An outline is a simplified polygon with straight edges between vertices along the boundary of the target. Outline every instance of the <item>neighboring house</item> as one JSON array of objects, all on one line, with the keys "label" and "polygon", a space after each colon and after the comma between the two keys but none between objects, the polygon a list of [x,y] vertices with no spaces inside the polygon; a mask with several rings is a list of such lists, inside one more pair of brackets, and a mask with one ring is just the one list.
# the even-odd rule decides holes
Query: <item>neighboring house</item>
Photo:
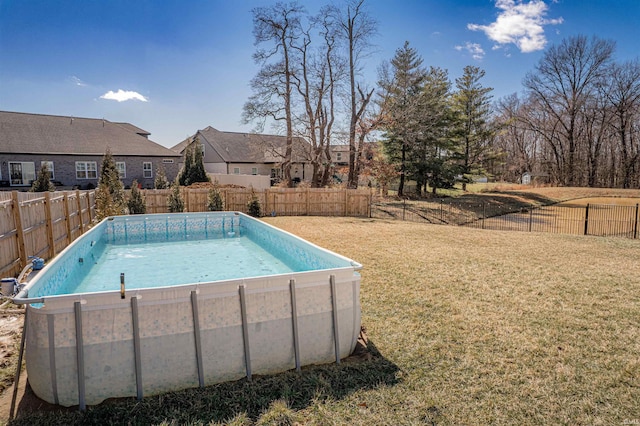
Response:
[{"label": "neighboring house", "polygon": [[[333,177],[335,181],[342,182],[346,182],[348,178],[350,147],[348,144],[336,144],[330,146],[331,156],[331,161],[335,172]],[[370,160],[373,158],[373,151],[378,143],[374,142],[366,142],[363,148],[363,161]],[[369,183],[371,178],[365,175],[367,174],[361,172],[359,182],[360,185],[365,185]]]},{"label": "neighboring house", "polygon": [[341,167],[348,166],[349,162],[349,158],[350,146],[345,144],[341,145],[331,145],[331,157],[332,163],[337,167]]},{"label": "neighboring house", "polygon": [[[282,177],[282,167],[286,146],[286,136],[230,132],[220,131],[209,126],[171,148],[175,152],[183,154],[185,150],[197,137],[203,150],[206,173],[236,175],[265,175],[271,177],[272,184],[277,183]],[[309,160],[310,145],[302,138],[296,137],[293,142],[293,147],[291,171],[292,179],[298,182],[311,179],[312,169]]]},{"label": "neighboring house", "polygon": [[540,173],[524,172],[521,177],[521,183],[524,185],[541,184],[545,184],[549,182],[549,175],[545,173]]},{"label": "neighboring house", "polygon": [[58,185],[66,187],[93,188],[97,186],[102,161],[106,148],[110,149],[120,173],[123,184],[129,187],[135,178],[144,188],[152,188],[156,172],[159,166],[163,166],[168,179],[174,179],[179,169],[180,155],[148,139],[150,133],[128,123],[117,123],[102,119],[82,118],[0,111],[0,185],[16,189],[28,187],[35,178],[42,164],[46,162],[52,175],[51,180]]}]

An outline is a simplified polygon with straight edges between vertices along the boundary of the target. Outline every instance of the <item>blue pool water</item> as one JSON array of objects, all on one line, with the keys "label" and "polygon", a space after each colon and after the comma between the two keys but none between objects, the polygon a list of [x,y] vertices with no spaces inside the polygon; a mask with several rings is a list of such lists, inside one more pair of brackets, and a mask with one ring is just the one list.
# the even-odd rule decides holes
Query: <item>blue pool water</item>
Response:
[{"label": "blue pool water", "polygon": [[94,263],[88,271],[83,271],[76,288],[69,288],[69,293],[99,292],[120,289],[120,273],[125,273],[126,288],[145,288],[175,285],[187,283],[197,283],[297,272],[292,268],[246,237],[221,239],[116,245],[106,244],[98,258],[90,256],[86,261]]},{"label": "blue pool water", "polygon": [[349,259],[343,258],[252,218],[229,212],[133,216],[121,216],[106,220],[95,226],[70,246],[50,265],[43,270],[28,289],[30,297],[37,297],[95,292],[116,291],[120,290],[120,274],[124,272],[126,289],[161,287],[247,278],[330,269],[354,266]]}]

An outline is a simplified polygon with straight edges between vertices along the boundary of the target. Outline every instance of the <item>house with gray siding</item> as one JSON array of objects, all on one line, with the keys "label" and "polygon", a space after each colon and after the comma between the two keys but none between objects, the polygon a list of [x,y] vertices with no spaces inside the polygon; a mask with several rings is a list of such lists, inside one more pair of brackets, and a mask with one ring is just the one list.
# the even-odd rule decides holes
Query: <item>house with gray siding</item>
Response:
[{"label": "house with gray siding", "polygon": [[137,180],[143,188],[152,188],[157,170],[162,166],[168,179],[173,180],[178,173],[181,155],[148,139],[150,133],[129,123],[121,123],[100,119],[47,115],[0,111],[0,185],[5,189],[28,189],[44,162],[52,174],[51,180],[61,187],[93,188],[97,186],[102,160],[107,148],[110,149],[124,185],[129,187],[133,180]]},{"label": "house with gray siding", "polygon": [[[285,156],[286,136],[220,131],[210,126],[198,131],[170,149],[182,155],[187,147],[197,139],[200,143],[203,150],[206,173],[234,175],[263,175],[270,176],[272,183],[278,182],[282,176],[282,163]],[[293,139],[291,173],[292,179],[297,182],[310,180],[312,176],[312,169],[310,161],[311,146],[304,138],[297,137]]]}]

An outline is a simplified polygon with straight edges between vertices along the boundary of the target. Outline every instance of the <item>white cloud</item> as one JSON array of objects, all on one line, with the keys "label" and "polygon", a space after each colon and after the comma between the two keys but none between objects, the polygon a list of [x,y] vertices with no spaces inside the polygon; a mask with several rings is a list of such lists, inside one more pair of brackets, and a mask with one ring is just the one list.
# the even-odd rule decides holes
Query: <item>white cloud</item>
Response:
[{"label": "white cloud", "polygon": [[561,24],[564,18],[552,19],[545,19],[549,6],[542,0],[532,0],[525,3],[521,0],[496,0],[495,6],[501,10],[495,22],[488,25],[468,24],[467,28],[474,31],[482,31],[492,40],[496,42],[498,47],[506,44],[513,43],[524,53],[542,50],[546,44],[546,39],[544,33],[544,26]]},{"label": "white cloud", "polygon": [[467,42],[463,45],[458,45],[454,48],[459,51],[466,51],[470,53],[475,60],[481,60],[484,58],[485,52],[482,48],[480,44]]},{"label": "white cloud", "polygon": [[71,76],[70,79],[75,85],[83,87],[87,87],[88,85],[79,78],[76,76]]},{"label": "white cloud", "polygon": [[109,91],[100,97],[101,99],[114,100],[120,102],[131,100],[138,100],[144,102],[148,102],[148,99],[144,96],[134,91],[125,91],[120,88],[117,92]]}]

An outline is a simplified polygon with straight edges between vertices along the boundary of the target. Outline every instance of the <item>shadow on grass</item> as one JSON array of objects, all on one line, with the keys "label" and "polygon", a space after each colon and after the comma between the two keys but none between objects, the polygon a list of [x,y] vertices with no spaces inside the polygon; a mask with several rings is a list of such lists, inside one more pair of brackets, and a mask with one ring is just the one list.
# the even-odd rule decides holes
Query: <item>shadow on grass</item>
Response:
[{"label": "shadow on grass", "polygon": [[49,425],[54,424],[77,425],[128,424],[186,424],[218,422],[225,422],[242,414],[254,421],[276,401],[284,400],[293,411],[303,409],[317,402],[341,399],[358,390],[375,388],[379,386],[392,386],[398,383],[397,375],[398,367],[383,357],[371,341],[367,341],[364,347],[360,342],[353,355],[337,364],[303,367],[301,374],[291,371],[269,376],[253,376],[252,381],[242,380],[214,385],[203,388],[189,389],[145,398],[141,401],[131,398],[112,399],[95,406],[89,406],[85,412],[77,412],[77,407],[71,408],[51,406],[32,409],[19,405],[16,418],[7,425]]}]

